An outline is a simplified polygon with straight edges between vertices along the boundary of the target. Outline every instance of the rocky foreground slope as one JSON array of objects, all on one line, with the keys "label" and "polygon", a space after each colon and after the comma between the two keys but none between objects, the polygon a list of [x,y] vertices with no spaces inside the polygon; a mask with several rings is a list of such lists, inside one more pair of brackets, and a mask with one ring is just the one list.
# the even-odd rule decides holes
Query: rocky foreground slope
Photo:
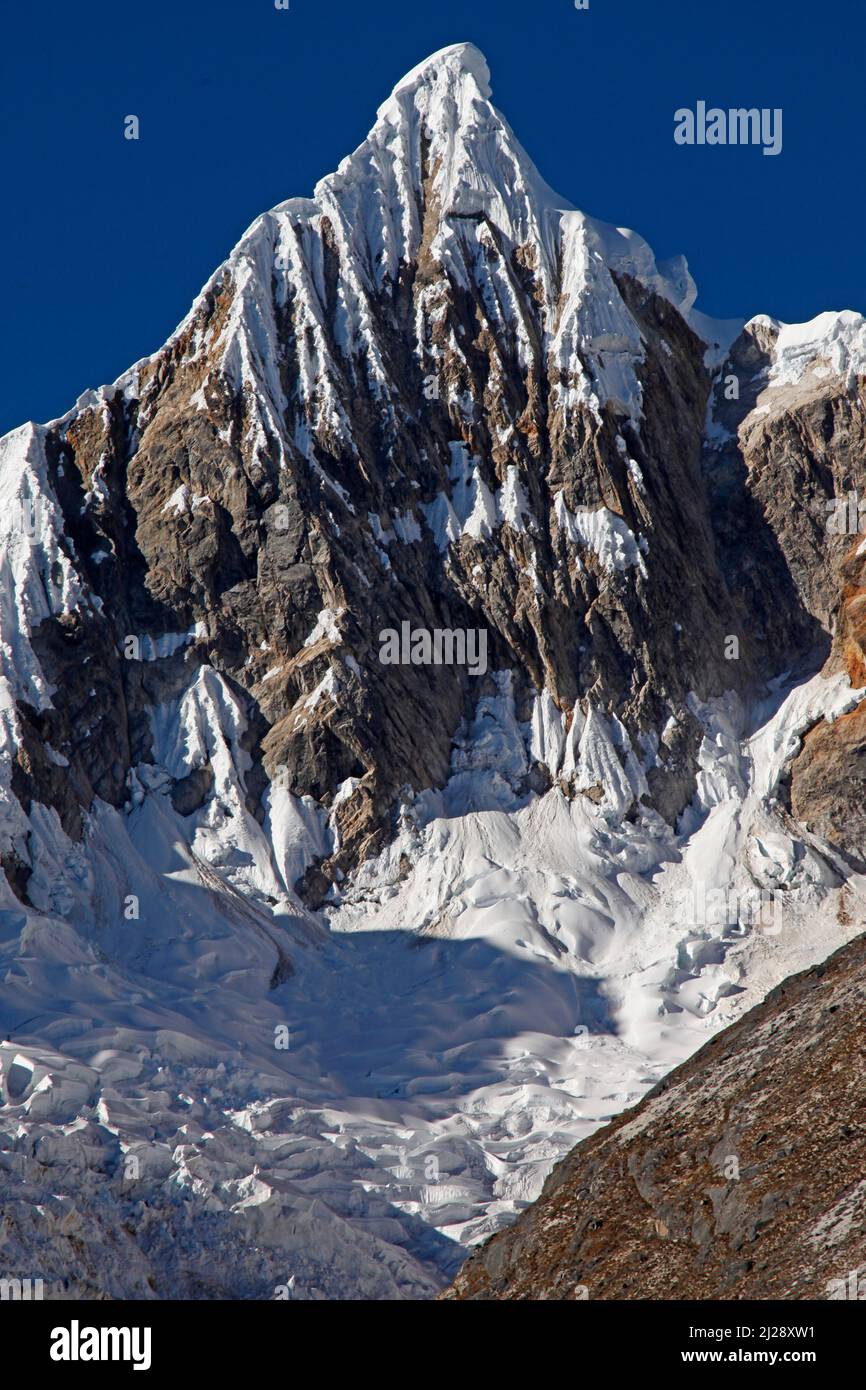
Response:
[{"label": "rocky foreground slope", "polygon": [[786,981],[736,1024],[719,1034],[660,1083],[635,1107],[577,1146],[551,1173],[537,1202],[507,1230],[495,1236],[469,1259],[445,1299],[500,1299],[866,1299],[866,936],[859,937],[824,963]]}]

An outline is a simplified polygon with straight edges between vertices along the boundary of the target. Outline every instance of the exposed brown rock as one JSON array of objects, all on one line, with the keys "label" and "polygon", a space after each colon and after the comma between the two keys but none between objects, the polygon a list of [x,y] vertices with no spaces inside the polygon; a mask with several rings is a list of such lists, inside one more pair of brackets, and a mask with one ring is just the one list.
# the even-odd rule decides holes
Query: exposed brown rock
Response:
[{"label": "exposed brown rock", "polygon": [[790,979],[661,1082],[635,1107],[580,1144],[553,1170],[537,1202],[472,1256],[444,1298],[464,1300],[750,1299],[789,1300],[847,1297],[859,1271],[860,1298],[866,1298],[866,1046],[863,1018],[866,999],[866,936],[860,935],[822,964]]},{"label": "exposed brown rock", "polygon": [[845,851],[854,865],[862,871],[866,868],[866,699],[854,710],[830,723],[823,722],[813,727],[805,736],[802,751],[792,768],[791,791],[791,807],[793,815],[827,841]]},{"label": "exposed brown rock", "polygon": [[[853,497],[853,512],[866,493],[866,383],[861,379],[852,386],[816,361],[796,385],[776,385],[768,375],[776,329],[762,321],[748,325],[733,347],[718,380],[713,401],[715,417],[733,436],[728,444],[705,450],[704,462],[719,553],[725,577],[765,672],[801,666],[809,657],[829,675],[844,668],[854,688],[866,686],[866,603],[866,558],[858,553],[863,536],[852,539],[847,511],[842,526],[835,524],[834,510]],[[864,715],[860,709],[831,724],[821,723],[805,735],[802,751],[790,770],[791,812],[859,864],[866,862]],[[724,400],[724,385],[734,376],[739,394],[736,400]]]}]

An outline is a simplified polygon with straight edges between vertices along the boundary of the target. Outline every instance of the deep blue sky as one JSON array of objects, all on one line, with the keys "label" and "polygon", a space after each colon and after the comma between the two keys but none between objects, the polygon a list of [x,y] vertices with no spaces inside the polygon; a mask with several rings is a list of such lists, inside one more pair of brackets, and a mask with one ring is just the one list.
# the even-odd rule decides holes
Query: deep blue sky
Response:
[{"label": "deep blue sky", "polygon": [[[110,381],[136,359],[156,349],[184,315],[197,291],[256,215],[286,197],[304,194],[365,136],[379,104],[406,70],[435,49],[468,38],[487,53],[495,100],[552,187],[585,211],[643,233],[660,257],[685,252],[699,287],[698,307],[721,317],[765,312],[798,321],[829,307],[866,310],[865,258],[866,10],[858,0],[590,0],[589,12],[576,12],[573,0],[502,0],[498,3],[294,0],[286,13],[267,0],[156,0],[118,5],[115,0],[43,0],[6,6],[0,34],[0,263],[3,275],[0,344],[0,433],[28,418],[47,420],[65,411],[85,388]],[[719,106],[783,107],[784,152],[772,159],[756,148],[682,148],[673,142],[673,111],[702,99]],[[123,117],[134,112],[141,120],[140,141],[123,140]]]}]

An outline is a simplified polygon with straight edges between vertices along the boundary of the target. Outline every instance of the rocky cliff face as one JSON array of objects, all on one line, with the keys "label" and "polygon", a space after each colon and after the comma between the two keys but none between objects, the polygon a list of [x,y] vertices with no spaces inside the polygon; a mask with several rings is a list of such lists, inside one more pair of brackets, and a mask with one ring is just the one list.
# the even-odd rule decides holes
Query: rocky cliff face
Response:
[{"label": "rocky cliff face", "polygon": [[866,1299],[866,1233],[864,1229],[866,1126],[862,1014],[866,977],[866,938],[861,937],[825,963],[785,982],[734,1026],[720,1034],[662,1082],[636,1107],[578,1146],[552,1172],[536,1205],[469,1259],[446,1299]]},{"label": "rocky cliff face", "polygon": [[[864,324],[857,314],[822,315],[811,324],[786,328],[762,316],[750,322],[733,345],[716,381],[704,460],[720,555],[743,625],[776,668],[792,660],[795,649],[827,651],[826,673],[845,669],[853,688],[864,687],[862,595],[866,557],[861,536],[865,524],[863,459],[866,455],[866,398],[863,383]],[[862,869],[865,843],[862,811],[865,708],[862,704],[842,719],[814,728],[790,770],[786,795],[792,813],[839,847]]]},{"label": "rocky cliff face", "polygon": [[[0,912],[10,1034],[28,1038],[30,1083],[7,1101],[16,1153],[51,1152],[62,1170],[78,1161],[56,1125],[94,1125],[111,1154],[147,1140],[163,1148],[143,1169],[149,1211],[178,1189],[247,1221],[250,1173],[269,1173],[265,1208],[305,1232],[310,1193],[326,1192],[336,1245],[378,1298],[437,1288],[467,1244],[496,1229],[532,1197],[551,1161],[792,970],[820,959],[863,924],[863,557],[848,503],[864,480],[866,325],[856,313],[824,314],[808,325],[713,323],[700,314],[684,260],[659,264],[641,237],[586,217],[548,189],[490,98],[488,67],[470,44],[431,57],[398,84],[362,145],[307,198],[290,199],[256,220],[165,346],[46,426],[25,425],[0,443]],[[473,633],[484,662],[383,661],[383,633]],[[449,1177],[422,1199],[394,1189],[393,1152],[433,1156]],[[121,1200],[95,1176],[82,1221],[95,1233]],[[785,926],[778,943],[741,905],[750,894],[770,895]],[[302,1020],[303,1058],[274,1056],[273,1028]],[[353,1001],[339,1047],[323,1004],[342,988]],[[162,1068],[199,1109],[194,1123],[163,1095]],[[297,1237],[311,1288],[331,1278]],[[586,1032],[593,1066],[574,1068],[574,1030]],[[58,1179],[28,1167],[29,1200]],[[727,895],[724,910],[693,914],[708,892]],[[217,1160],[209,1140],[233,1113]],[[200,1020],[196,990],[220,1000]]]}]

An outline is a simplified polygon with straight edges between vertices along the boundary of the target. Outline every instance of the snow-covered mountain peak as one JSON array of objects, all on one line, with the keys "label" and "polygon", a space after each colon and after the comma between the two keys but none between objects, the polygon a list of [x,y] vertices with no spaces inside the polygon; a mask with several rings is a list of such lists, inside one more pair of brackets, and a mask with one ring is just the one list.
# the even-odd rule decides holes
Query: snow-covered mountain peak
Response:
[{"label": "snow-covered mountain peak", "polygon": [[[450,82],[463,82],[467,77],[473,80],[482,97],[486,100],[491,97],[490,70],[484,55],[472,42],[463,42],[446,46],[423,59],[396,83],[390,100],[406,91],[416,92],[421,87],[431,87],[444,79]],[[379,109],[380,116],[386,112],[389,102],[385,102]]]},{"label": "snow-covered mountain peak", "polygon": [[[170,341],[182,338],[213,299],[231,283],[231,307],[217,337],[221,367],[236,387],[252,387],[282,460],[286,457],[277,422],[288,404],[278,374],[278,319],[287,304],[302,306],[305,325],[313,333],[297,393],[303,419],[294,439],[305,454],[324,426],[350,447],[339,401],[345,365],[334,360],[334,349],[347,358],[362,357],[364,373],[378,396],[394,395],[376,322],[381,313],[380,297],[412,285],[418,362],[431,355],[436,323],[456,291],[468,293],[498,337],[515,342],[524,368],[540,348],[563,381],[564,402],[582,403],[597,412],[607,403],[637,423],[641,413],[639,369],[644,356],[641,333],[614,280],[625,274],[672,304],[704,339],[719,338],[718,326],[691,312],[697,292],[683,256],[661,264],[642,236],[587,215],[549,187],[490,97],[490,72],[484,56],[472,43],[459,43],[435,52],[398,81],[362,144],[316,185],[313,198],[291,196],[255,220],[212,277]],[[192,351],[206,356],[213,344],[196,333]],[[117,385],[137,389],[137,376],[128,373]]]},{"label": "snow-covered mountain peak", "polygon": [[457,44],[429,57],[398,82],[389,98],[378,109],[376,121],[366,140],[329,176],[320,181],[315,191],[316,202],[354,244],[369,242],[375,266],[377,286],[415,258],[427,241],[433,253],[452,250],[459,236],[453,225],[455,218],[488,222],[512,249],[530,242],[542,248],[544,264],[538,268],[548,285],[557,243],[558,210],[572,206],[547,186],[503,117],[490,101],[489,69],[483,55],[472,44]]}]

